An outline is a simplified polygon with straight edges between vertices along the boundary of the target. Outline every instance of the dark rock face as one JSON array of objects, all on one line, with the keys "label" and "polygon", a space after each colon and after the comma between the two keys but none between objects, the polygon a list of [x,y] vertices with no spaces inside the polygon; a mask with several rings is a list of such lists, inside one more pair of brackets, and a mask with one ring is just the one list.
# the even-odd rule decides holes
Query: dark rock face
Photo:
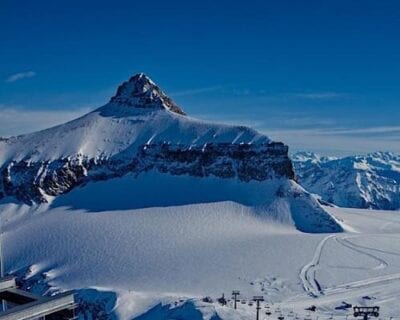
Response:
[{"label": "dark rock face", "polygon": [[208,144],[201,148],[188,148],[166,144],[144,146],[139,153],[139,159],[161,172],[177,175],[186,174],[198,177],[214,176],[222,178],[237,178],[242,181],[247,181],[254,180],[261,181],[273,178],[279,176],[283,176],[293,179],[294,174],[291,162],[287,156],[288,148],[281,143],[271,143],[266,145],[256,146],[245,144]]},{"label": "dark rock face", "polygon": [[106,159],[88,159],[81,155],[66,159],[61,159],[49,162],[42,162],[34,163],[22,161],[5,164],[1,169],[0,199],[6,196],[13,196],[28,204],[47,202],[46,196],[55,196],[63,194],[80,185],[93,181],[105,180],[116,177],[120,177],[130,173],[136,176],[142,173],[152,170],[173,175],[188,175],[196,177],[205,177],[212,176],[225,179],[235,178],[245,182],[254,180],[259,181],[282,177],[294,180],[294,172],[292,163],[288,156],[288,147],[281,143],[273,142],[261,145],[220,143],[216,144],[208,144],[201,147],[190,147],[165,143],[143,145],[138,149],[135,157],[128,159],[116,156]]},{"label": "dark rock face", "polygon": [[167,96],[166,96],[162,90],[145,75],[141,73],[134,76],[119,86],[115,95],[111,98],[110,102],[125,106],[139,108],[149,108],[166,109],[178,114],[186,115],[184,111]]}]

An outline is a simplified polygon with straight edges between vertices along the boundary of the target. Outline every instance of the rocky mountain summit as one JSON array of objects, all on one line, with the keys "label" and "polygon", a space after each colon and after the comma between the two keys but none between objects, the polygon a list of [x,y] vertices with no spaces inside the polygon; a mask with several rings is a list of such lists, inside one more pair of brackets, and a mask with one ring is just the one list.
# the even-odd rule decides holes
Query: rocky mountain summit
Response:
[{"label": "rocky mountain summit", "polygon": [[188,175],[196,177],[216,177],[224,179],[237,179],[241,181],[261,181],[278,178],[293,179],[294,173],[291,161],[288,156],[288,147],[282,143],[270,141],[266,136],[246,127],[214,124],[191,119],[145,75],[141,73],[134,76],[120,86],[116,93],[106,105],[71,122],[38,132],[11,138],[0,141],[0,198],[13,197],[28,204],[48,202],[51,198],[66,193],[76,187],[91,182],[119,177],[129,174],[136,176],[152,170],[172,175]]},{"label": "rocky mountain summit", "polygon": [[135,75],[118,87],[116,94],[111,98],[110,103],[137,108],[142,108],[165,109],[182,115],[186,115],[181,108],[174,103],[152,80],[142,73],[140,73]]}]

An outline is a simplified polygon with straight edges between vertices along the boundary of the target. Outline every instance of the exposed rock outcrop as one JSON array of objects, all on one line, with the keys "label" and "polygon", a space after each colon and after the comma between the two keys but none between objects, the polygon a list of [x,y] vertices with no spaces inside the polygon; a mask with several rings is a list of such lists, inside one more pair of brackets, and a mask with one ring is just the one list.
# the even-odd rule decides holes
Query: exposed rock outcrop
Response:
[{"label": "exposed rock outcrop", "polygon": [[75,187],[88,182],[108,179],[123,176],[127,174],[139,175],[150,170],[155,170],[173,175],[188,175],[198,177],[205,177],[212,176],[224,179],[237,179],[247,182],[252,180],[261,181],[279,177],[294,178],[292,164],[287,155],[288,147],[280,143],[273,142],[265,145],[233,144],[209,144],[200,148],[166,143],[160,144],[148,144],[139,148],[135,157],[128,160],[123,160],[117,157],[106,159],[89,159],[80,155],[73,158],[54,160],[56,161],[31,163],[24,161],[10,163],[1,171],[4,190],[4,195],[13,196],[26,203],[39,203],[48,201],[46,196],[56,196],[66,193]]}]

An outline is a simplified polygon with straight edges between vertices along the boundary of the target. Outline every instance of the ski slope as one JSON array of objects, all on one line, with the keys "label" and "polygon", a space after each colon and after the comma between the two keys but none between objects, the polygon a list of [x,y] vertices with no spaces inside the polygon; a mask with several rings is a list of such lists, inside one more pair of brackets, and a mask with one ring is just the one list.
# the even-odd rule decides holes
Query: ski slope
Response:
[{"label": "ski slope", "polygon": [[262,215],[253,207],[229,201],[127,210],[98,211],[59,206],[45,206],[34,208],[14,203],[2,203],[0,209],[5,232],[3,238],[6,272],[13,273],[27,267],[31,267],[31,276],[44,272],[51,287],[62,289],[94,288],[103,292],[114,292],[117,300],[113,311],[119,319],[167,319],[171,317],[182,317],[186,319],[212,319],[216,314],[223,319],[254,319],[255,307],[239,303],[239,310],[233,310],[232,306],[222,307],[215,303],[205,303],[200,300],[208,295],[214,300],[224,292],[228,296],[233,289],[239,289],[243,300],[263,293],[273,313],[307,315],[305,308],[315,305],[318,309],[312,317],[328,318],[331,314],[343,317],[352,310],[340,309],[343,303],[381,305],[383,316],[396,316],[400,310],[397,303],[400,290],[400,216],[393,212],[325,207],[349,231],[335,234],[309,234],[298,231],[293,224]]},{"label": "ski slope", "polygon": [[[352,228],[352,232],[348,232],[344,234],[328,235],[319,242],[312,258],[302,269],[300,275],[305,290],[313,298],[312,303],[327,313],[342,315],[350,314],[351,309],[340,310],[340,306],[347,303],[355,305],[377,305],[381,307],[383,315],[396,318],[399,311],[396,303],[400,290],[400,249],[400,218],[397,212],[386,211],[336,208],[326,207],[328,211],[341,221]],[[295,308],[304,307],[310,303],[310,299],[303,299],[296,296],[288,299],[287,303]]]}]

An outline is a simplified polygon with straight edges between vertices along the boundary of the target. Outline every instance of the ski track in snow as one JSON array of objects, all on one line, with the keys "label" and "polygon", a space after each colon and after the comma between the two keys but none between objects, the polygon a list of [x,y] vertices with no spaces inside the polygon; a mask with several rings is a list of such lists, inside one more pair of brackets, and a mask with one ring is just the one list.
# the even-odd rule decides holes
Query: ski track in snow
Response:
[{"label": "ski track in snow", "polygon": [[316,249],[313,257],[311,261],[302,268],[300,274],[300,278],[302,282],[304,290],[310,295],[314,297],[318,297],[319,295],[323,293],[319,284],[315,276],[317,268],[318,270],[322,251],[324,247],[328,240],[334,237],[334,235],[331,235],[324,238],[318,245]]},{"label": "ski track in snow", "polygon": [[[353,247],[357,247],[362,249],[366,249],[372,251],[378,252],[379,253],[392,255],[396,256],[400,256],[400,252],[395,252],[387,250],[383,250],[365,246],[353,243],[347,239],[358,238],[361,236],[352,236],[350,237],[346,237],[345,241],[353,246]],[[394,235],[374,235],[375,237],[379,236],[380,237],[392,238],[396,238],[400,239],[400,238]]]},{"label": "ski track in snow", "polygon": [[[379,270],[389,267],[389,263],[375,254],[378,254],[386,254],[396,256],[400,256],[400,252],[395,252],[388,250],[384,250],[354,243],[349,239],[354,239],[368,237],[368,235],[358,235],[354,236],[342,235],[329,235],[320,241],[315,250],[314,256],[310,262],[303,266],[299,275],[304,290],[320,304],[330,304],[341,301],[346,301],[349,299],[356,299],[372,291],[385,293],[375,300],[375,304],[385,303],[394,301],[399,294],[398,288],[400,279],[400,273],[396,273],[372,277],[327,288],[322,287],[316,277],[317,270],[321,270],[322,266],[320,264],[323,251],[328,241],[332,239],[337,243],[355,252],[355,254],[360,254],[368,257],[378,262],[378,265],[372,268],[366,268],[364,269]],[[302,299],[298,294],[286,300],[293,305],[307,305],[308,299]],[[374,235],[379,237],[394,238],[398,239],[397,235]],[[374,255],[368,251],[374,251]]]},{"label": "ski track in snow", "polygon": [[[350,241],[347,239],[350,237],[335,237],[335,240],[340,244],[356,252],[367,256],[379,262],[379,265],[373,268],[374,269],[382,269],[388,267],[388,263],[382,259],[381,259],[375,255],[372,255]],[[371,248],[365,247],[366,249],[370,249]]]},{"label": "ski track in snow", "polygon": [[[329,235],[322,240],[318,245],[311,261],[302,268],[299,276],[302,282],[304,290],[312,296],[317,297],[326,293],[324,292],[332,289],[325,289],[324,291],[316,278],[316,271],[321,268],[320,263],[322,252],[328,240],[333,239],[339,244],[360,254],[365,255],[379,262],[379,266],[372,268],[376,270],[388,267],[388,263],[384,260],[376,256],[365,251],[365,249],[368,250],[378,251],[382,253],[400,255],[395,253],[385,251],[364,246],[357,245],[347,239],[363,236],[349,236]],[[381,278],[385,281],[388,276],[371,279],[373,284]],[[346,288],[353,287],[353,284],[346,284],[337,287]],[[396,279],[400,276],[396,273],[393,278]],[[355,283],[364,283],[362,280]],[[388,277],[392,279],[392,277]]]}]

